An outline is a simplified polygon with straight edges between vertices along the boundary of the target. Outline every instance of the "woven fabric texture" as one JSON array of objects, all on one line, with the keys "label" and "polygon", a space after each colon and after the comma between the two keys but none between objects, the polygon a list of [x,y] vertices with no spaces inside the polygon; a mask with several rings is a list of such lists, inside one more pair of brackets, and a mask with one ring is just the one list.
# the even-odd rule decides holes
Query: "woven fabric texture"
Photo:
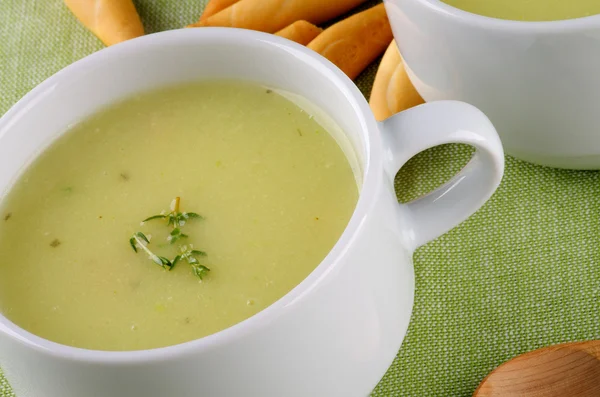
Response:
[{"label": "woven fabric texture", "polygon": [[[507,157],[506,173],[502,185],[490,201],[471,218],[447,234],[421,248],[415,253],[416,297],[411,325],[400,352],[387,373],[373,392],[373,396],[469,396],[487,373],[504,361],[520,353],[553,343],[600,338],[600,173],[558,170],[532,165]],[[0,115],[35,85],[67,65],[103,47],[101,43],[75,20],[60,0],[2,0],[0,8]],[[469,160],[471,149],[457,145],[448,145],[427,151],[413,158],[397,175],[396,184],[399,200],[405,202],[426,193],[447,180]],[[136,5],[148,33],[181,27],[196,20],[207,0],[135,0]],[[368,95],[377,67],[373,65],[356,80],[362,92]],[[14,397],[9,385],[0,371],[0,397]]]}]

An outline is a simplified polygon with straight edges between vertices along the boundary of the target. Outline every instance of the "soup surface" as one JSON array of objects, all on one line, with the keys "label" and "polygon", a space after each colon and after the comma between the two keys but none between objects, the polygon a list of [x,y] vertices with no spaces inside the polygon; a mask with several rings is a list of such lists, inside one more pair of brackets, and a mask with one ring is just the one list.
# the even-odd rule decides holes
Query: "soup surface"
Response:
[{"label": "soup surface", "polygon": [[[167,346],[206,336],[246,319],[276,301],[304,279],[322,261],[343,232],[356,205],[358,194],[356,173],[337,141],[342,135],[335,125],[319,124],[312,115],[278,93],[263,87],[238,82],[212,81],[167,88],[126,99],[77,124],[54,143],[27,168],[4,198],[0,210],[0,310],[13,322],[36,335],[67,345],[98,350],[134,350]],[[210,269],[200,281],[187,261],[181,260],[170,271],[153,262],[136,241],[137,255],[128,242],[135,232],[141,232],[151,240],[146,248],[172,261],[182,245],[204,251],[207,256],[196,255],[200,263]],[[144,219],[168,209],[174,197],[181,197],[180,210],[199,213],[205,219],[188,219],[180,231],[189,236],[169,245],[167,238],[173,227],[161,219],[140,223]]]},{"label": "soup surface", "polygon": [[444,2],[457,8],[473,13],[496,18],[521,21],[546,21],[570,19],[584,17],[596,14],[600,14],[600,1],[596,0],[441,0]]}]

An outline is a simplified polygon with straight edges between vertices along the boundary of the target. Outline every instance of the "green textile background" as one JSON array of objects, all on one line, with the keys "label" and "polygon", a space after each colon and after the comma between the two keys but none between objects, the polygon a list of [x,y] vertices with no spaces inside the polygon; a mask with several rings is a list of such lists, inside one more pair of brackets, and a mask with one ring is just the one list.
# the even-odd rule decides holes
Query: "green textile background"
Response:
[{"label": "green textile background", "polygon": [[[478,213],[449,233],[419,249],[415,254],[416,298],[412,321],[402,348],[388,372],[374,391],[372,396],[469,396],[487,373],[502,362],[520,353],[553,343],[600,338],[600,173],[556,170],[532,165],[507,157],[506,174],[500,189]],[[101,43],[75,20],[60,0],[1,0],[0,9],[0,115],[35,85],[67,65],[103,47]],[[399,200],[407,201],[429,191],[446,180],[466,163],[471,152],[467,147],[449,145],[424,152],[410,161],[399,174],[396,181]],[[136,5],[148,33],[180,27],[195,20],[200,13],[206,0],[136,0]],[[373,65],[356,81],[362,91],[368,95],[377,65]],[[15,397],[9,386],[0,371],[0,397]]]}]

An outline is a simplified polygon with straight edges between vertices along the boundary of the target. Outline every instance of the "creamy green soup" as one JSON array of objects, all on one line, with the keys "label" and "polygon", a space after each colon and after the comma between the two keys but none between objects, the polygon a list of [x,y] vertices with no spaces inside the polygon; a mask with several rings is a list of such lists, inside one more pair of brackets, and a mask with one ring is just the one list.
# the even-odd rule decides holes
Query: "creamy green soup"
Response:
[{"label": "creamy green soup", "polygon": [[441,0],[444,2],[457,8],[477,14],[502,19],[522,21],[546,21],[570,19],[584,17],[596,14],[600,14],[600,1],[596,0]]},{"label": "creamy green soup", "polygon": [[[325,257],[345,229],[357,202],[357,170],[340,147],[347,147],[337,126],[318,122],[310,110],[301,108],[272,89],[238,82],[202,82],[160,90],[126,99],[75,125],[28,167],[5,196],[0,207],[0,311],[19,326],[49,340],[78,347],[105,350],[133,350],[168,346],[209,335],[239,322],[264,309],[300,283]],[[207,256],[195,255],[200,265],[209,269],[198,278],[189,262],[182,259],[170,270],[153,262],[137,241],[135,254],[129,240],[139,231],[151,241],[147,248],[171,261],[185,249],[205,252]],[[187,236],[170,245],[168,237],[174,227],[161,218],[141,223],[148,215],[168,214],[173,198],[180,197],[180,212],[196,212],[204,218],[187,219],[180,231]]]}]

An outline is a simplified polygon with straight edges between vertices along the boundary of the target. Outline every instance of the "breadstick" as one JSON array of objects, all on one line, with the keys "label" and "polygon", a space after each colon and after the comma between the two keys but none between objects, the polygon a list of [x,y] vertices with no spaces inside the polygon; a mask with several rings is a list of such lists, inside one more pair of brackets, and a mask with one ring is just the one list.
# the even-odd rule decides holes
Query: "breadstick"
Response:
[{"label": "breadstick", "polygon": [[242,0],[204,20],[188,26],[189,27],[217,26],[242,28],[272,33],[276,32],[298,20],[304,20],[317,25],[347,12],[367,0]]},{"label": "breadstick", "polygon": [[82,24],[98,37],[105,45],[109,46],[144,34],[144,30],[132,0],[64,0],[66,5]]},{"label": "breadstick", "polygon": [[308,22],[303,20],[299,20],[274,34],[283,37],[296,42],[303,45],[307,45],[309,43],[322,32],[322,29]]},{"label": "breadstick", "polygon": [[352,79],[356,77],[387,48],[393,37],[390,26],[383,3],[354,15],[331,26],[309,43],[308,47],[319,53],[334,63]]},{"label": "breadstick", "polygon": [[394,114],[423,103],[424,101],[419,94],[409,79],[403,61],[394,40],[385,52],[375,78],[370,98],[370,106],[377,120],[381,121],[389,117]]},{"label": "breadstick", "polygon": [[211,16],[232,5],[236,3],[241,0],[210,0],[204,9],[199,21],[203,21],[207,19]]}]

